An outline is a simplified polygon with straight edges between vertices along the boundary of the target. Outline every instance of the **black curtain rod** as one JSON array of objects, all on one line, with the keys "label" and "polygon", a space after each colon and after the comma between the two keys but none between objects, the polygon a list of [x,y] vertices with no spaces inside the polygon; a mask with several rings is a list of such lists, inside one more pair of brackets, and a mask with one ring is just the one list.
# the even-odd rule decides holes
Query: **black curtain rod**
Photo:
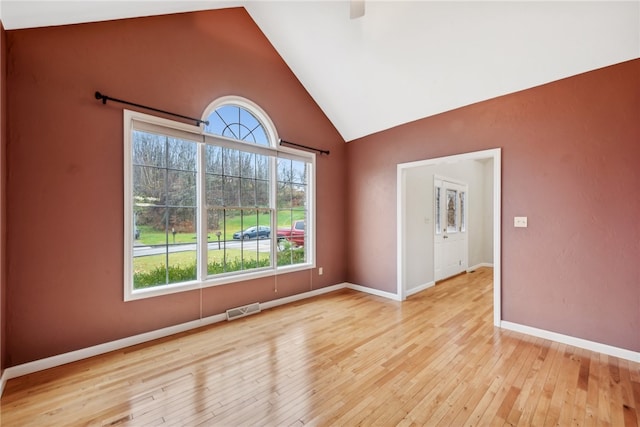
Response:
[{"label": "black curtain rod", "polygon": [[329,155],[331,151],[327,150],[324,150],[306,146],[300,144],[294,143],[280,139],[279,143],[281,144],[279,145],[286,144],[301,148],[317,152],[321,154]]},{"label": "black curtain rod", "polygon": [[157,112],[181,118],[192,121],[195,121],[197,126],[201,124],[209,125],[209,121],[207,121],[182,115],[151,107],[114,98],[101,94],[98,90],[95,93],[95,98],[102,101],[103,104],[106,104],[108,100],[111,101],[133,106]]}]

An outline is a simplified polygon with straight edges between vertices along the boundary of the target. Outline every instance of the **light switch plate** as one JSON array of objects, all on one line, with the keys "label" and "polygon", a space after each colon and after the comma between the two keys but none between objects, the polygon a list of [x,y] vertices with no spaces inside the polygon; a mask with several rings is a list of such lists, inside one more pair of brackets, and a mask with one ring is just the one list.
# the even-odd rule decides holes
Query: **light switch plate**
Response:
[{"label": "light switch plate", "polygon": [[527,228],[527,217],[514,217],[514,227],[523,228]]}]

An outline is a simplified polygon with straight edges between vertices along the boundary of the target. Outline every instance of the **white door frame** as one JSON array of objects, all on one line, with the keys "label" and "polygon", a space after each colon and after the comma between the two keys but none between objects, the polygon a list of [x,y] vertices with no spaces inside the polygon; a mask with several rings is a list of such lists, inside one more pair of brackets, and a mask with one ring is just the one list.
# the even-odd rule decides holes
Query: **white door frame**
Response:
[{"label": "white door frame", "polygon": [[397,295],[401,301],[406,299],[406,257],[405,250],[406,228],[405,220],[406,200],[406,170],[413,168],[468,160],[493,159],[493,285],[494,325],[499,327],[501,319],[501,188],[501,148],[486,150],[417,161],[397,165],[397,291]]}]

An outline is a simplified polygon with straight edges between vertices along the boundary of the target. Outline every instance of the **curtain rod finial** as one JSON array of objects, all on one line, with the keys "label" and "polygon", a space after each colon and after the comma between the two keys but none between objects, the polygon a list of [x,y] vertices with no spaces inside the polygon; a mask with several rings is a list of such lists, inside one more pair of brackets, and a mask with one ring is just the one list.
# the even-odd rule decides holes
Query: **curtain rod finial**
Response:
[{"label": "curtain rod finial", "polygon": [[103,104],[106,104],[107,98],[107,96],[103,95],[98,91],[96,91],[95,94],[95,98],[99,100],[101,99]]}]

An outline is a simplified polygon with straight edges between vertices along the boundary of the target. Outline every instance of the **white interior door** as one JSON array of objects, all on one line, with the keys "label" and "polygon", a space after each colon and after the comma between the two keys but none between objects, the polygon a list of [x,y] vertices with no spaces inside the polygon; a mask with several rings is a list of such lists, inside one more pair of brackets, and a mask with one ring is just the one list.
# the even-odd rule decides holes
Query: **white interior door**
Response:
[{"label": "white interior door", "polygon": [[435,282],[458,274],[466,270],[468,262],[467,257],[468,245],[467,220],[468,184],[457,182],[437,177],[434,177],[434,268]]}]

